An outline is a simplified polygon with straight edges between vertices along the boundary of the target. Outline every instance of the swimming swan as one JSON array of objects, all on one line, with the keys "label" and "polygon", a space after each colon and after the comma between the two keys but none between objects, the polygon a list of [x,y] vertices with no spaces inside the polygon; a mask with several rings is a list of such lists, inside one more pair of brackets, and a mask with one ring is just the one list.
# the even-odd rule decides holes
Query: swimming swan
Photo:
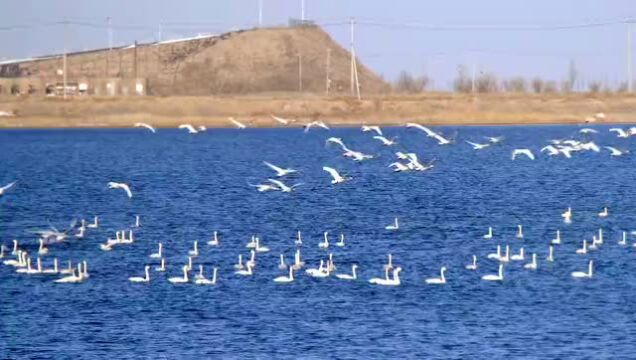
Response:
[{"label": "swimming swan", "polygon": [[168,278],[168,281],[173,284],[181,284],[186,283],[189,281],[188,274],[188,267],[189,266],[185,265],[182,267],[183,275],[182,277],[172,277]]},{"label": "swimming swan", "polygon": [[489,274],[482,276],[482,280],[489,281],[503,281],[504,278],[503,273],[503,264],[500,264],[499,267],[498,274]]},{"label": "swimming swan", "polygon": [[253,275],[252,266],[252,264],[248,262],[246,267],[248,268],[245,270],[239,270],[235,272],[235,274],[245,276],[249,276]]},{"label": "swimming swan", "polygon": [[510,258],[510,260],[515,261],[521,261],[525,259],[525,256],[524,249],[525,248],[521,247],[518,254],[512,255]]},{"label": "swimming swan", "polygon": [[598,214],[599,217],[604,218],[608,216],[609,215],[608,208],[606,207],[604,207],[603,211],[599,213]]},{"label": "swimming swan", "polygon": [[584,239],[582,248],[576,250],[576,254],[587,254],[588,250],[587,245],[587,240],[585,240]]},{"label": "swimming swan", "polygon": [[287,269],[287,264],[285,263],[284,256],[283,254],[280,254],[280,262],[278,267],[280,270],[284,270]]},{"label": "swimming swan", "polygon": [[536,253],[533,253],[532,256],[532,262],[524,265],[524,268],[530,270],[536,270],[537,268],[537,264]]},{"label": "swimming swan", "polygon": [[219,246],[219,242],[218,235],[217,231],[214,231],[213,236],[213,237],[207,244],[211,246]]},{"label": "swimming swan", "polygon": [[396,216],[393,223],[385,227],[386,230],[398,230],[399,228],[399,224],[398,219]]},{"label": "swimming swan", "polygon": [[150,255],[150,258],[162,258],[162,242],[158,243],[158,252],[154,253]]},{"label": "swimming swan", "polygon": [[489,240],[487,239],[492,239],[493,235],[493,231],[492,227],[489,227],[488,229],[488,233],[483,236],[483,238]]},{"label": "swimming swan", "polygon": [[214,267],[216,268],[213,268],[213,272],[212,279],[208,279],[204,277],[197,278],[195,281],[195,284],[200,285],[216,285],[217,280],[217,276],[218,268]]},{"label": "swimming swan", "polygon": [[497,245],[497,251],[496,253],[492,253],[487,255],[487,258],[493,260],[498,260],[500,259],[502,255],[501,254],[501,245]]},{"label": "swimming swan", "polygon": [[155,271],[160,272],[164,272],[166,271],[165,262],[165,258],[162,257],[161,260],[160,266],[155,268]]},{"label": "swimming swan", "polygon": [[293,267],[290,267],[289,270],[289,276],[280,276],[273,279],[274,282],[279,283],[290,283],[294,281],[293,272],[294,271]]},{"label": "swimming swan", "polygon": [[523,229],[522,225],[518,225],[517,228],[518,228],[516,236],[518,238],[523,239],[524,235],[523,234]]},{"label": "swimming swan", "polygon": [[571,273],[571,276],[575,278],[592,278],[593,274],[593,262],[591,259],[588,264],[588,271],[586,272],[576,271]]},{"label": "swimming swan", "polygon": [[336,278],[344,280],[357,280],[357,274],[356,269],[357,271],[358,266],[357,264],[353,264],[352,267],[352,274],[336,274]]},{"label": "swimming swan", "polygon": [[199,255],[198,246],[198,241],[195,240],[193,244],[193,250],[191,250],[188,252],[189,256],[193,257],[197,257]]},{"label": "swimming swan", "polygon": [[556,238],[551,241],[551,243],[557,245],[561,244],[561,239],[560,230],[557,230],[556,233]]},{"label": "swimming swan", "polygon": [[393,271],[393,278],[391,279],[387,278],[389,277],[381,278],[373,278],[369,280],[369,283],[378,285],[387,286],[397,286],[401,284],[399,276],[399,274],[402,270],[402,268],[400,267],[396,267]]},{"label": "swimming swan", "polygon": [[44,240],[43,239],[39,239],[39,245],[38,254],[40,255],[44,255],[48,253],[50,251],[45,247],[44,242]]},{"label": "swimming swan", "polygon": [[554,262],[554,257],[553,250],[554,250],[553,246],[549,246],[549,253],[547,259],[546,257],[546,261],[550,262]]},{"label": "swimming swan", "polygon": [[466,269],[469,270],[473,271],[477,269],[477,259],[476,255],[472,255],[472,263],[465,266]]},{"label": "swimming swan", "polygon": [[440,277],[438,278],[429,278],[424,281],[428,284],[436,284],[441,285],[446,284],[445,271],[447,270],[446,267],[443,266],[440,271]]},{"label": "swimming swan", "polygon": [[340,247],[344,247],[345,245],[345,239],[344,234],[341,233],[340,235],[340,239],[339,242],[336,243],[336,246]]},{"label": "swimming swan", "polygon": [[318,244],[318,247],[322,249],[327,249],[329,246],[328,236],[328,232],[324,232],[323,236],[323,240],[322,242]]},{"label": "swimming swan", "polygon": [[149,283],[150,281],[149,269],[150,267],[149,266],[145,266],[145,276],[143,277],[129,277],[128,281],[135,283]]}]

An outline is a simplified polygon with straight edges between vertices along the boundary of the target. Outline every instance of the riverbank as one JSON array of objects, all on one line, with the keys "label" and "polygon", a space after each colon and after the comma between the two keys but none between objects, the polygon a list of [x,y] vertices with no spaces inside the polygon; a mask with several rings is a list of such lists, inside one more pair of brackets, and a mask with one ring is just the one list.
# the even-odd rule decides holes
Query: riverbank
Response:
[{"label": "riverbank", "polygon": [[307,121],[319,119],[335,126],[344,126],[362,124],[396,125],[411,121],[434,125],[500,125],[523,124],[565,124],[584,123],[585,119],[598,113],[604,113],[607,118],[597,120],[602,123],[636,123],[636,96],[621,94],[555,94],[545,95],[523,94],[481,94],[477,96],[449,93],[429,93],[416,96],[382,95],[366,97],[360,101],[347,97],[286,94],[243,96],[155,97],[128,97],[124,98],[102,97],[89,97],[72,99],[15,97],[0,98],[0,112],[11,112],[16,116],[0,116],[0,128],[108,128],[129,127],[136,122],[147,122],[158,127],[175,127],[185,122],[212,128],[234,126],[227,118],[231,116],[250,127],[276,127],[282,125],[271,118],[270,114],[297,120],[295,124],[299,126]]}]

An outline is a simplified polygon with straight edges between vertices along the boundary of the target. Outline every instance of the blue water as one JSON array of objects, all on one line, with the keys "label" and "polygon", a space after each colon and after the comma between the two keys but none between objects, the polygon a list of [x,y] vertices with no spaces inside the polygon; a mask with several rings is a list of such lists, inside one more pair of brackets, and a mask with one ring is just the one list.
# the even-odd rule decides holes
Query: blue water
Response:
[{"label": "blue water", "polygon": [[[53,284],[54,277],[17,275],[12,268],[0,265],[0,358],[54,357],[113,358],[501,358],[634,357],[636,326],[633,299],[636,294],[636,249],[616,245],[623,230],[636,230],[635,155],[611,158],[607,151],[578,153],[571,159],[538,156],[536,161],[509,159],[513,147],[541,148],[551,138],[576,136],[577,126],[440,128],[446,133],[458,132],[458,145],[440,147],[417,130],[386,127],[385,134],[398,137],[400,145],[389,149],[358,129],[316,130],[304,135],[300,129],[253,130],[212,130],[194,137],[175,130],[161,130],[155,135],[139,130],[0,130],[0,183],[20,182],[0,199],[0,240],[9,247],[13,237],[35,254],[37,238],[28,231],[54,225],[63,229],[73,218],[101,217],[100,229],[89,229],[86,239],[51,246],[43,266],[51,268],[52,258],[88,261],[91,278],[82,284]],[[359,263],[359,282],[345,282],[334,278],[314,279],[300,274],[294,284],[276,285],[271,279],[284,274],[277,267],[280,252],[292,261],[296,230],[304,232],[303,259],[313,268],[328,252],[317,247],[324,231],[347,236],[347,247],[332,249],[339,272],[350,272],[350,264]],[[173,286],[164,278],[178,275],[194,240],[199,240],[201,253],[194,265],[204,264],[208,275],[213,265],[220,268],[219,284],[215,287]],[[502,284],[480,281],[482,275],[496,272],[498,264],[485,258],[499,244],[511,244],[515,254],[520,246],[539,255],[539,270],[524,270],[520,261],[509,264]],[[294,193],[260,193],[248,186],[273,176],[263,160],[302,171],[287,184],[302,183]],[[258,255],[254,277],[234,276],[232,266],[254,233],[273,251]],[[436,167],[429,172],[393,173],[387,168],[397,150],[415,151],[425,161],[436,157]],[[164,242],[168,273],[152,273],[150,285],[130,284],[126,278],[140,275],[159,241]],[[102,253],[98,245],[119,230],[133,225],[135,214],[142,217],[135,244]],[[389,288],[367,284],[368,278],[381,276],[388,252],[403,269],[401,287]],[[378,155],[376,159],[360,163],[342,158],[336,148],[324,146],[327,136],[339,136],[354,149]],[[593,136],[597,143],[636,151],[636,139],[618,139],[599,126],[601,133]],[[585,256],[574,253],[600,227],[604,228],[606,242],[600,249]],[[462,140],[482,141],[483,135],[505,135],[504,144],[476,152]],[[333,187],[322,166],[332,166],[354,178],[348,183]],[[554,264],[543,261],[556,228],[562,231],[563,244],[556,247]],[[585,270],[589,258],[596,262],[595,278],[576,282],[569,272]],[[425,285],[424,278],[436,276],[444,264],[448,269],[446,286]],[[109,181],[129,182],[135,196],[130,201],[122,191],[106,189]],[[570,205],[574,210],[573,223],[566,226],[559,215]],[[221,246],[213,249],[205,244],[214,230],[219,231]],[[479,258],[478,272],[463,269],[474,252]],[[383,229],[399,216],[402,229],[392,233]],[[525,240],[514,239],[517,224],[524,224]],[[495,240],[481,239],[488,226],[495,227]],[[605,206],[610,206],[610,216],[602,220],[595,215]]]}]

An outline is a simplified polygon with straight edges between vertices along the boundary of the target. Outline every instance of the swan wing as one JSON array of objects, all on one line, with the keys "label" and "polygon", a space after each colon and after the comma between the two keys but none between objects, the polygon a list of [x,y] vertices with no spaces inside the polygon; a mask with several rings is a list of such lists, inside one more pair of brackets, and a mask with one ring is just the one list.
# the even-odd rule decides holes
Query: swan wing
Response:
[{"label": "swan wing", "polygon": [[273,170],[278,173],[285,172],[285,169],[283,169],[266,161],[262,162],[267,166]]},{"label": "swan wing", "polygon": [[0,193],[1,193],[13,187],[17,182],[18,181],[14,181],[0,188]]},{"label": "swan wing", "polygon": [[149,130],[153,133],[157,133],[156,132],[155,128],[150,125],[146,123],[139,122],[134,124],[135,127],[141,127],[145,128]]},{"label": "swan wing", "polygon": [[284,125],[287,125],[289,122],[289,120],[270,114],[270,117],[276,121]]},{"label": "swan wing", "polygon": [[338,173],[336,169],[329,167],[324,166],[323,169],[323,170],[327,172],[333,177],[334,181],[339,181],[343,180],[343,177]]},{"label": "swan wing", "polygon": [[232,122],[237,128],[241,129],[245,129],[246,127],[247,126],[238,121],[234,118],[233,117],[229,117],[230,122]]}]

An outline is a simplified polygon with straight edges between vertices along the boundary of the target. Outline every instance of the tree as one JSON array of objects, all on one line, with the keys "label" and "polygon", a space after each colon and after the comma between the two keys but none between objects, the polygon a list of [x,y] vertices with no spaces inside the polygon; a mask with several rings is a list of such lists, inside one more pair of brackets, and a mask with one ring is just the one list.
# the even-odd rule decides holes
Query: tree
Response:
[{"label": "tree", "polygon": [[533,90],[535,94],[543,93],[545,85],[544,86],[544,81],[538,77],[536,77],[532,80],[531,85]]},{"label": "tree", "polygon": [[419,77],[415,77],[406,71],[402,71],[399,75],[394,85],[395,91],[405,93],[417,93],[422,92],[426,89],[430,82],[430,79],[424,75]]},{"label": "tree", "polygon": [[456,92],[460,92],[467,93],[472,91],[472,82],[470,78],[467,73],[466,65],[460,65],[458,68],[458,73],[456,77],[453,82],[453,87]]}]

